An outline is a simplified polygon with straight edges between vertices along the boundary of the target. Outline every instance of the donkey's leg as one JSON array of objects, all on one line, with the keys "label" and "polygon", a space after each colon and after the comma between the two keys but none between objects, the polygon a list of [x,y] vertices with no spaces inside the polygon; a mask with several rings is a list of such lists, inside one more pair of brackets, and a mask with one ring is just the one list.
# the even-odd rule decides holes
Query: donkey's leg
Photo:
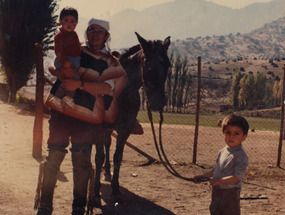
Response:
[{"label": "donkey's leg", "polygon": [[110,159],[110,154],[111,138],[112,130],[110,129],[111,130],[106,130],[105,136],[105,140],[104,144],[105,148],[105,163],[104,167],[105,173],[104,172],[105,180],[106,181],[111,181],[111,175],[110,168],[111,170]]},{"label": "donkey's leg", "polygon": [[104,143],[101,141],[96,143],[96,150],[95,161],[96,169],[94,186],[95,202],[95,207],[100,207],[101,205],[101,197],[100,192],[101,184],[100,180],[101,172],[105,157],[104,150]]},{"label": "donkey's leg", "polygon": [[118,132],[117,142],[113,160],[114,164],[114,169],[113,176],[111,184],[112,188],[112,191],[113,195],[120,195],[119,184],[119,173],[122,160],[123,156],[123,152],[126,141],[130,135],[131,129],[132,128],[128,129],[128,132],[121,132],[123,133]]}]

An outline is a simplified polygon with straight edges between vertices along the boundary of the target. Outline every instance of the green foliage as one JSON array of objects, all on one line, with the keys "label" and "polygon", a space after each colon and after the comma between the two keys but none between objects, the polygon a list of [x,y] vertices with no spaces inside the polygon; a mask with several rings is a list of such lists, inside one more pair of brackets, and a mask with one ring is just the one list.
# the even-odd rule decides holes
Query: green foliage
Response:
[{"label": "green foliage", "polygon": [[187,70],[188,62],[188,61],[186,57],[185,56],[181,63],[181,69],[179,73],[179,81],[177,97],[177,107],[180,109],[177,111],[181,112],[181,108],[183,107],[183,97],[185,93],[184,88],[185,90],[186,80],[186,76],[188,69]]},{"label": "green foliage", "polygon": [[0,46],[1,62],[7,78],[7,82],[9,86],[9,102],[15,102],[16,98],[16,94],[19,89],[24,86],[29,79],[32,72],[35,66],[34,57],[35,59],[34,44],[38,43],[42,44],[45,52],[52,42],[51,38],[52,38],[57,26],[56,22],[57,18],[54,14],[57,8],[56,0],[2,0],[0,3]]},{"label": "green foliage", "polygon": [[254,93],[253,98],[254,96],[254,101],[253,105],[256,107],[260,105],[265,105],[265,101],[264,100],[266,92],[266,85],[267,79],[265,74],[263,73],[257,73],[254,78]]},{"label": "green foliage", "polygon": [[17,103],[21,103],[25,104],[34,105],[34,103],[35,103],[33,99],[30,99],[26,97],[21,93],[19,93],[21,92],[17,93],[16,101]]},{"label": "green foliage", "polygon": [[273,102],[274,106],[278,106],[281,105],[281,98],[283,86],[283,80],[279,81],[275,81],[273,88]]},{"label": "green foliage", "polygon": [[240,81],[242,77],[242,75],[240,71],[239,70],[235,72],[232,80],[232,84],[230,90],[229,104],[233,106],[235,108],[237,108],[239,103],[238,100],[239,100],[238,97],[240,89]]},{"label": "green foliage", "polygon": [[240,89],[238,97],[238,105],[239,109],[243,109],[247,107],[250,108],[254,106],[252,98],[253,98],[254,84],[254,79],[253,75],[249,74],[242,77],[240,81]]},{"label": "green foliage", "polygon": [[272,80],[267,80],[265,88],[265,95],[264,100],[266,101],[265,106],[267,108],[273,107],[275,106],[274,102],[273,89],[274,85]]},{"label": "green foliage", "polygon": [[236,109],[242,110],[243,109],[248,109],[269,108],[281,105],[280,104],[282,91],[282,85],[283,85],[282,81],[276,81],[273,83],[272,79],[267,79],[265,73],[258,73],[254,76],[251,74],[245,75],[241,75],[240,71],[237,71],[234,75],[230,91],[229,102]]},{"label": "green foliage", "polygon": [[171,55],[170,60],[171,61],[173,66],[169,72],[168,71],[168,76],[166,84],[166,88],[168,89],[168,103],[167,110],[171,109],[172,113],[176,111],[181,112],[182,108],[186,106],[190,99],[191,86],[192,80],[192,76],[188,70],[188,60],[186,56],[182,59],[180,55],[177,55],[174,61],[173,55]]},{"label": "green foliage", "polygon": [[177,99],[178,83],[179,73],[181,69],[182,65],[181,64],[181,56],[179,55],[177,55],[174,63],[173,73],[174,77],[174,82],[172,88],[172,112],[174,112],[174,108],[176,105]]},{"label": "green foliage", "polygon": [[171,91],[172,85],[172,70],[174,58],[174,56],[173,52],[172,52],[169,58],[171,64],[169,69],[168,70],[166,83],[167,103],[167,111],[171,108],[172,100],[171,95],[172,89]]}]

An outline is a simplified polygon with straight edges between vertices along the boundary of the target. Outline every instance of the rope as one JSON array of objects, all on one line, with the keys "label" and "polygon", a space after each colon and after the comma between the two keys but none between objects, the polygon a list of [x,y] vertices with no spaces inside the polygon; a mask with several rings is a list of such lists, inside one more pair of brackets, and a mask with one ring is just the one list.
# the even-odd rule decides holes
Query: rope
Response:
[{"label": "rope", "polygon": [[[159,143],[158,145],[157,140],[153,123],[153,120],[149,102],[149,99],[146,90],[145,82],[143,78],[143,64],[141,64],[140,70],[140,74],[144,92],[145,92],[146,97],[147,109],[148,115],[151,125],[152,132],[156,149],[157,152],[160,160],[161,162],[169,173],[170,173],[174,176],[184,180],[193,182],[195,181],[194,178],[191,178],[185,177],[181,175],[174,169],[172,165],[169,161],[165,152],[163,148],[162,139],[162,125],[164,120],[163,116],[163,112],[161,109],[160,113],[159,132]],[[197,179],[197,182],[203,182],[211,180],[207,177],[200,177]]]}]

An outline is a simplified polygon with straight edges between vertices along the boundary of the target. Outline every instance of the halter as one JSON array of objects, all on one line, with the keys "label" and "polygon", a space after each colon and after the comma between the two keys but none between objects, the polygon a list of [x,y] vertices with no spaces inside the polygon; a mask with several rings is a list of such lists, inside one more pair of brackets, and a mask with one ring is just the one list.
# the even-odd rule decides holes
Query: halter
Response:
[{"label": "halter", "polygon": [[203,182],[208,181],[211,179],[207,177],[199,177],[199,178],[195,180],[194,178],[188,178],[181,175],[177,172],[169,161],[167,157],[163,148],[162,139],[162,125],[164,120],[163,115],[163,109],[159,111],[160,115],[159,128],[159,144],[158,144],[154,127],[153,123],[153,119],[148,95],[146,91],[146,87],[145,82],[143,76],[144,67],[146,60],[145,56],[143,54],[143,59],[141,62],[140,69],[139,71],[143,89],[146,96],[146,101],[147,107],[148,117],[150,121],[153,137],[157,153],[161,162],[169,173],[170,173],[174,176],[184,180],[193,182],[197,181],[198,182]]}]

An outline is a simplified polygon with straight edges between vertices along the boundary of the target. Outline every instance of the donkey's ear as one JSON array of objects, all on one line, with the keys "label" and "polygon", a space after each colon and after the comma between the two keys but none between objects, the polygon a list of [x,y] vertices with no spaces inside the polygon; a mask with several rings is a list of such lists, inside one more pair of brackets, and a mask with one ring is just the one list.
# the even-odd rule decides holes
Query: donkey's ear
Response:
[{"label": "donkey's ear", "polygon": [[139,42],[144,50],[145,50],[145,49],[147,46],[147,41],[136,32],[135,33]]},{"label": "donkey's ear", "polygon": [[169,36],[163,41],[163,45],[166,51],[167,49],[168,51],[168,48],[170,44],[170,36]]}]

